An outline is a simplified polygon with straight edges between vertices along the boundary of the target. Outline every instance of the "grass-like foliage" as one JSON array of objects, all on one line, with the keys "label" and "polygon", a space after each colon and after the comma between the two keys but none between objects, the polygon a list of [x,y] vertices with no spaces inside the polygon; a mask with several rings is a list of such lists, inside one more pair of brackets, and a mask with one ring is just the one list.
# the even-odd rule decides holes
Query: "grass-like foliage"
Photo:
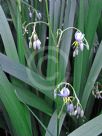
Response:
[{"label": "grass-like foliage", "polygon": [[[6,136],[67,136],[97,136],[102,134],[102,117],[101,112],[102,106],[102,70],[102,30],[102,0],[0,0],[0,128],[4,131]],[[4,135],[0,133],[0,136]]]}]

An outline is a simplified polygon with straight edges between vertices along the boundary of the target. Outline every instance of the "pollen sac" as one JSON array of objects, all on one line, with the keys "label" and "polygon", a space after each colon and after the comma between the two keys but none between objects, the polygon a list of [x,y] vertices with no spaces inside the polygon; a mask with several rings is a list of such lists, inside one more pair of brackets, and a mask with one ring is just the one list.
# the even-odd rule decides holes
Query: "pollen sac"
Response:
[{"label": "pollen sac", "polygon": [[64,97],[68,97],[70,94],[70,90],[68,88],[64,87],[64,89],[63,87],[58,95],[59,96]]}]

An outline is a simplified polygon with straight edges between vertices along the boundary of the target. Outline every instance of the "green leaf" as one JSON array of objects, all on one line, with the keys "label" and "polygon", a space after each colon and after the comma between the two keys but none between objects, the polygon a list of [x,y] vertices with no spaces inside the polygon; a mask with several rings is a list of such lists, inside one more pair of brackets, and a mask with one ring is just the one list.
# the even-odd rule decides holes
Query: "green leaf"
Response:
[{"label": "green leaf", "polygon": [[52,110],[50,106],[42,99],[39,97],[38,97],[34,94],[25,88],[21,88],[17,87],[14,86],[15,89],[16,87],[16,91],[18,96],[20,100],[21,101],[26,104],[39,110],[45,113],[46,113],[46,114],[51,116],[52,114]]},{"label": "green leaf", "polygon": [[43,78],[38,74],[32,71],[28,68],[21,64],[15,62],[11,60],[6,56],[0,53],[0,64],[3,70],[4,71],[18,79],[33,87],[37,89],[44,94],[50,98],[53,99],[53,93],[54,87],[53,87],[51,82],[48,81]]},{"label": "green leaf", "polygon": [[102,115],[99,116],[86,123],[74,131],[67,136],[97,136],[102,133]]},{"label": "green leaf", "polygon": [[66,116],[66,113],[64,112],[63,111],[60,117],[59,126],[59,132],[60,134],[61,130],[64,120]]},{"label": "green leaf", "polygon": [[11,1],[13,0],[6,0],[11,14],[12,18],[15,28],[16,28],[16,15],[17,11],[16,0]]},{"label": "green leaf", "polygon": [[20,61],[19,60],[17,53],[15,44],[13,38],[10,28],[4,13],[1,6],[0,7],[0,34],[2,38],[4,45],[7,56],[12,59],[16,61]]},{"label": "green leaf", "polygon": [[[98,0],[98,2],[95,0],[90,0],[89,3],[88,15],[87,20],[85,27],[85,38],[86,38],[88,42],[90,47],[89,46],[89,51],[85,50],[83,56],[83,64],[82,77],[81,82],[82,80],[81,85],[81,90],[83,90],[85,86],[85,84],[87,80],[88,75],[91,67],[93,55],[92,51],[93,49],[94,44],[93,44],[95,36],[96,30],[98,25],[99,19],[101,15],[101,11],[102,9],[101,4],[102,6],[102,1],[100,0]],[[97,18],[94,18],[95,17]]]},{"label": "green leaf", "polygon": [[[73,83],[74,89],[75,89],[78,96],[79,96],[79,92],[81,96],[82,91],[80,91],[81,78],[82,74],[83,60],[83,54],[81,51],[78,55],[78,56],[75,57],[74,66],[74,72]],[[81,0],[79,3],[79,9],[78,24],[78,29],[83,32],[84,32],[84,13],[85,15],[84,10],[84,0]]]},{"label": "green leaf", "polygon": [[30,135],[28,136],[32,136],[32,132],[30,126],[29,122],[28,124],[29,117],[27,117],[27,112],[25,108],[18,100],[15,94],[12,86],[9,82],[4,73],[0,70],[0,99],[2,102],[9,117],[10,122],[9,121],[8,124],[10,123],[11,127],[12,125],[12,131],[14,135],[19,136],[25,136],[23,135],[27,136]]},{"label": "green leaf", "polygon": [[[72,35],[73,30],[71,29],[67,31],[63,34],[60,50],[59,59],[59,81],[65,80],[65,75],[68,62],[68,60],[70,48],[71,43]],[[64,20],[64,29],[69,28],[67,27],[72,27],[74,23],[74,20],[76,8],[76,0],[74,1],[68,0],[66,3],[65,15]]]},{"label": "green leaf", "polygon": [[21,16],[21,12],[19,10],[19,6],[22,6],[17,4],[17,15],[16,13],[17,17],[17,28],[16,26],[17,30],[17,45],[19,58],[21,63],[24,64],[25,64],[25,60],[24,49],[24,40],[23,42],[24,38],[23,40],[22,26]]},{"label": "green leaf", "polygon": [[83,106],[84,110],[86,108],[90,94],[92,93],[92,90],[94,86],[96,80],[102,68],[102,61],[98,61],[100,60],[101,57],[102,59],[102,42],[101,42],[96,55],[92,66],[88,77],[87,82],[85,86],[85,90],[84,88],[82,99],[81,102]]},{"label": "green leaf", "polygon": [[[46,129],[50,130],[50,132],[54,135],[52,136],[57,136],[57,111],[55,111],[52,116],[48,125],[48,128]],[[46,136],[50,136],[50,135],[47,131],[45,135]]]},{"label": "green leaf", "polygon": [[[60,14],[61,10],[61,1],[60,0],[56,0],[54,4],[54,17],[53,15],[54,19],[54,23],[53,28],[54,26],[53,30],[55,34],[56,32],[59,27]],[[57,7],[57,8],[56,9],[56,7]]]}]

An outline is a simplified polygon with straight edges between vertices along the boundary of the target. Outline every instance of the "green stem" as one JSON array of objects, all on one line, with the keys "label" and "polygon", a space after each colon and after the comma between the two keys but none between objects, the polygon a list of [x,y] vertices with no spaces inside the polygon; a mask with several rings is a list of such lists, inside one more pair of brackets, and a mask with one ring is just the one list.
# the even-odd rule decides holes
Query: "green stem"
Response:
[{"label": "green stem", "polygon": [[48,18],[49,29],[54,42],[54,45],[56,45],[56,41],[54,35],[52,31],[52,29],[49,16],[48,6],[48,2],[49,1],[45,0],[46,6],[47,20]]},{"label": "green stem", "polygon": [[[57,60],[56,65],[56,74],[57,72],[56,77],[56,86],[57,86],[59,82],[58,79],[58,74],[57,76],[58,72],[58,66],[59,56],[58,58],[59,54],[58,56],[59,52],[59,48],[57,46],[56,48],[56,62]],[[56,102],[57,116],[57,136],[59,136],[59,103],[58,98],[57,96]]]},{"label": "green stem", "polygon": [[[69,27],[63,30],[63,31],[60,29],[59,29],[61,32],[57,46],[59,47],[61,40],[62,37],[65,32],[71,29],[77,30],[78,32],[82,32],[80,30],[75,27]],[[84,40],[86,43],[87,49],[89,49],[89,45],[88,42],[84,36]]]}]

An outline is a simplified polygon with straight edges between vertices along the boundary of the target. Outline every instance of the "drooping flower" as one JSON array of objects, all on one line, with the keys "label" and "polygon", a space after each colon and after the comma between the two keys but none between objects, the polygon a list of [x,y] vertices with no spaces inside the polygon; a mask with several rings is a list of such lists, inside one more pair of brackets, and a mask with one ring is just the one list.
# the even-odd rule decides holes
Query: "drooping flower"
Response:
[{"label": "drooping flower", "polygon": [[38,39],[34,41],[33,42],[33,46],[34,50],[38,49],[39,50],[41,46],[41,43],[39,39]]},{"label": "drooping flower", "polygon": [[74,115],[78,117],[76,118],[83,117],[84,116],[84,112],[82,108],[81,109],[80,105],[77,105],[77,106],[75,110]]},{"label": "drooping flower", "polygon": [[29,44],[29,48],[32,48],[32,43],[30,39]]},{"label": "drooping flower", "polygon": [[78,55],[78,51],[79,53],[78,48],[74,48],[76,49],[73,51],[73,57],[76,57],[74,56]]},{"label": "drooping flower", "polygon": [[78,30],[75,34],[75,40],[80,43],[81,42],[83,42],[84,36],[85,35],[80,32]]},{"label": "drooping flower", "polygon": [[[76,31],[75,36],[75,40],[72,45],[74,46],[73,57],[77,56],[79,52],[79,50],[83,51],[84,50],[84,46],[86,46],[88,50],[88,48],[89,48],[84,37],[85,35],[79,31]],[[84,42],[85,42],[85,43],[84,44]]]},{"label": "drooping flower", "polygon": [[73,103],[69,103],[65,106],[67,106],[67,112],[71,115],[73,115],[74,111],[74,107]]},{"label": "drooping flower", "polygon": [[99,90],[95,91],[92,91],[92,94],[96,97],[94,98],[101,99],[102,99],[102,91],[97,91]]},{"label": "drooping flower", "polygon": [[80,117],[83,117],[84,115],[84,111],[82,110],[81,109]]},{"label": "drooping flower", "polygon": [[[29,48],[32,48],[32,45],[34,50],[37,50],[38,49],[39,50],[41,48],[41,41],[38,38],[37,34],[35,33],[33,34],[33,32],[32,32],[32,36],[31,37],[29,37]],[[34,41],[32,42],[32,40]],[[32,44],[33,43],[33,44]]]},{"label": "drooping flower", "polygon": [[64,87],[64,89],[63,87],[58,95],[59,96],[64,97],[68,97],[70,94],[70,90],[68,88]]},{"label": "drooping flower", "polygon": [[36,18],[39,20],[43,19],[42,18],[42,16],[41,12],[37,11],[36,14]]},{"label": "drooping flower", "polygon": [[84,45],[85,44],[81,43],[80,43],[79,47],[80,45],[80,50],[83,51],[84,47]]},{"label": "drooping flower", "polygon": [[31,11],[29,12],[29,16],[31,19],[33,15]]}]

